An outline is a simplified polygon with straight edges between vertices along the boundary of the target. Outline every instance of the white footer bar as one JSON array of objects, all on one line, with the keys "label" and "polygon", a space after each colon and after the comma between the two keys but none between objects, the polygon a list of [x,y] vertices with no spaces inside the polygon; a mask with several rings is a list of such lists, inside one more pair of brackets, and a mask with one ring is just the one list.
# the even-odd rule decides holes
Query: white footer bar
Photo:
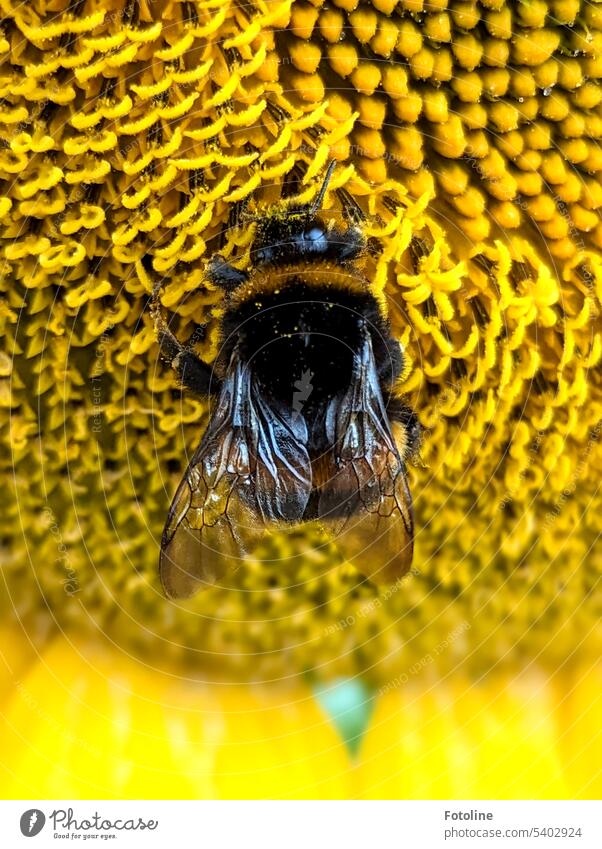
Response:
[{"label": "white footer bar", "polygon": [[504,847],[510,849],[525,847],[553,847],[557,849],[600,849],[602,845],[602,806],[601,802],[551,801],[262,801],[25,801],[0,801],[0,845],[5,849],[27,846],[36,847],[73,845],[129,847],[208,847],[215,849],[320,849],[339,846],[345,849],[437,849],[441,847]]}]

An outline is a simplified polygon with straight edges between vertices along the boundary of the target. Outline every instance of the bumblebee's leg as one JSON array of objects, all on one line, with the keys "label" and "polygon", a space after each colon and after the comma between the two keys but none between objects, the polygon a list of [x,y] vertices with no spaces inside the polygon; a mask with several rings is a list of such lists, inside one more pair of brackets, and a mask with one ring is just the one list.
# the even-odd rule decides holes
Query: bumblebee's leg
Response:
[{"label": "bumblebee's leg", "polygon": [[236,287],[247,280],[249,276],[246,272],[238,270],[229,264],[221,255],[217,254],[210,261],[207,268],[206,275],[210,281],[222,289],[227,292],[233,291]]},{"label": "bumblebee's leg", "polygon": [[198,358],[193,352],[183,345],[179,341],[170,330],[162,313],[158,295],[160,286],[158,284],[153,290],[151,305],[151,310],[159,343],[161,354],[176,372],[183,386],[200,396],[205,397],[216,392],[219,388],[220,382],[211,367]]}]

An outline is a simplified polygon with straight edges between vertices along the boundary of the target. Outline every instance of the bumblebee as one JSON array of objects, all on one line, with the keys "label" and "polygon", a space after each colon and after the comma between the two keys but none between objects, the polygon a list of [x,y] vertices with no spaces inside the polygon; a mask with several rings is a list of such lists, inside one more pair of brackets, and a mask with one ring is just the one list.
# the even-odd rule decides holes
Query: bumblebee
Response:
[{"label": "bumblebee", "polygon": [[266,530],[317,521],[328,529],[341,553],[371,580],[394,581],[410,570],[413,548],[413,513],[405,463],[420,438],[417,416],[394,396],[393,388],[403,366],[403,353],[359,265],[367,249],[359,209],[345,192],[345,227],[325,220],[320,211],[334,166],[331,162],[318,195],[310,205],[283,201],[258,218],[250,252],[251,268],[240,271],[217,254],[208,264],[208,278],[225,293],[219,355],[211,367],[174,337],[161,312],[158,297],[159,284],[154,287],[152,309],[162,355],[173,365],[184,388],[211,400],[209,423],[171,504],[161,542],[160,577],[167,597],[189,597],[236,567]]}]

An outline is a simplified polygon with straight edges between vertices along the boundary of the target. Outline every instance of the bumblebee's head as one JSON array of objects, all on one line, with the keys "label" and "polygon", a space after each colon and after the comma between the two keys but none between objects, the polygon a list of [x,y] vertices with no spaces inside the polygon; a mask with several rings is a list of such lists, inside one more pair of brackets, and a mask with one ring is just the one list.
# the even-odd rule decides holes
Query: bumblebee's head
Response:
[{"label": "bumblebee's head", "polygon": [[254,265],[291,263],[302,259],[323,258],[329,250],[329,232],[324,222],[318,216],[310,216],[291,208],[279,213],[269,212],[264,220],[259,222],[251,251],[251,258]]},{"label": "bumblebee's head", "polygon": [[325,222],[319,212],[336,163],[332,161],[329,166],[321,189],[311,204],[277,207],[267,211],[265,216],[258,221],[254,240],[251,250],[251,260],[255,266],[292,264],[300,261],[325,260],[340,262],[357,258],[364,245],[364,239],[360,229],[354,225],[343,230]]}]

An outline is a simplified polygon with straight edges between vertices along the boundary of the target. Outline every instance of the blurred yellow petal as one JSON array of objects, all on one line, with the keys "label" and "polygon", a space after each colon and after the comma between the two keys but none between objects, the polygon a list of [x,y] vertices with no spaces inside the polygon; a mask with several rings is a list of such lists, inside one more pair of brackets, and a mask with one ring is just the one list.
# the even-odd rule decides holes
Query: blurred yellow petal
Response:
[{"label": "blurred yellow petal", "polygon": [[108,644],[71,643],[63,636],[57,638],[22,676],[1,711],[0,795],[6,798],[344,798],[350,794],[351,771],[344,745],[308,689],[301,686],[259,687],[187,683],[158,672],[113,651]]},{"label": "blurred yellow petal", "polygon": [[37,654],[26,629],[17,625],[8,626],[4,625],[0,630],[0,704],[4,703],[13,697],[19,681],[29,666],[37,660]]},{"label": "blurred yellow petal", "polygon": [[599,665],[591,667],[581,661],[569,662],[570,674],[557,674],[553,680],[556,700],[554,714],[558,730],[558,747],[569,786],[571,797],[585,799],[602,799],[602,734],[600,728],[600,717],[602,709],[602,670]]},{"label": "blurred yellow petal", "polygon": [[598,798],[602,788],[601,738],[599,724],[601,669],[583,667],[578,673],[563,669],[550,678],[537,671],[527,672],[519,679],[492,673],[473,684],[463,674],[420,684],[412,681],[410,672],[389,683],[388,690],[379,699],[361,748],[361,793],[364,798],[417,799],[423,798],[526,799]]}]

